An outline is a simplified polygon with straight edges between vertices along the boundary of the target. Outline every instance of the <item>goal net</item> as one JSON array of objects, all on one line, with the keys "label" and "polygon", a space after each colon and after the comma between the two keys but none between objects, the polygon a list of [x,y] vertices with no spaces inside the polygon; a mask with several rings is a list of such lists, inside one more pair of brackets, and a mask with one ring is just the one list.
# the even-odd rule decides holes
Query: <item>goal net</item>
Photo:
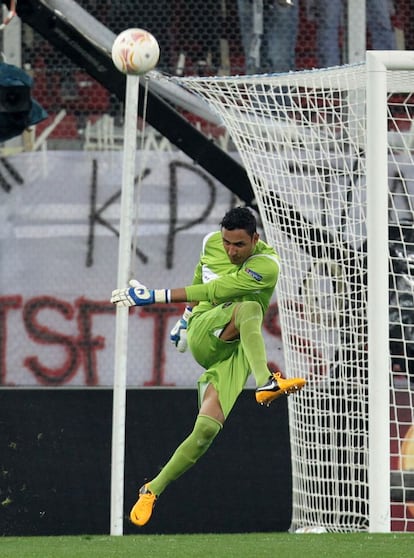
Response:
[{"label": "goal net", "polygon": [[[304,375],[308,386],[289,400],[293,495],[292,530],[322,526],[331,531],[390,530],[414,530],[414,431],[413,422],[414,354],[414,296],[412,275],[414,256],[413,200],[414,186],[414,130],[412,123],[414,108],[413,74],[408,65],[395,63],[384,69],[385,95],[378,91],[378,107],[384,110],[384,126],[367,138],[367,85],[370,73],[366,64],[286,74],[172,79],[203,98],[221,118],[248,173],[255,195],[267,241],[279,251],[283,265],[277,293],[281,320],[286,376]],[[379,244],[386,260],[370,259],[370,250]],[[367,225],[368,203],[372,205],[372,226]],[[386,201],[385,213],[375,199]],[[381,284],[385,286],[378,299],[376,294]],[[377,338],[382,326],[384,338]]]}]

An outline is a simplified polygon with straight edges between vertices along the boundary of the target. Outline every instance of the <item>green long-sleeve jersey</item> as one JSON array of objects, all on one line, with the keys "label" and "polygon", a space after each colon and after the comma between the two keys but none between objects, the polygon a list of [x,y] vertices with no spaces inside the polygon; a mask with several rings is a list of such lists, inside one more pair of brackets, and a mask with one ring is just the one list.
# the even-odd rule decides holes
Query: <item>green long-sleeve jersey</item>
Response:
[{"label": "green long-sleeve jersey", "polygon": [[195,313],[206,311],[212,307],[225,302],[237,302],[247,300],[252,300],[260,302],[264,315],[267,309],[276,285],[279,273],[279,257],[275,250],[263,241],[259,240],[255,247],[254,253],[240,266],[231,263],[223,245],[221,231],[208,234],[204,239],[200,259],[195,269],[192,286],[185,287],[188,301],[199,301],[193,311]]}]

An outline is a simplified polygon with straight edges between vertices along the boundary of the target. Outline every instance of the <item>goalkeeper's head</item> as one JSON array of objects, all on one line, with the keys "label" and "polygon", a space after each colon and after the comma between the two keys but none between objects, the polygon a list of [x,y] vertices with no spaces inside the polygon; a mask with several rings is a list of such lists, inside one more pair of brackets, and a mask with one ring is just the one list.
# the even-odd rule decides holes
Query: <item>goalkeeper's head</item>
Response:
[{"label": "goalkeeper's head", "polygon": [[239,265],[243,264],[254,252],[259,236],[256,229],[256,219],[252,212],[247,208],[237,207],[228,211],[223,218],[221,224],[221,232],[224,249],[232,264]]},{"label": "goalkeeper's head", "polygon": [[224,216],[221,222],[221,227],[229,231],[240,229],[245,230],[251,238],[257,231],[257,226],[256,219],[254,215],[251,210],[246,207],[236,207],[229,210]]}]

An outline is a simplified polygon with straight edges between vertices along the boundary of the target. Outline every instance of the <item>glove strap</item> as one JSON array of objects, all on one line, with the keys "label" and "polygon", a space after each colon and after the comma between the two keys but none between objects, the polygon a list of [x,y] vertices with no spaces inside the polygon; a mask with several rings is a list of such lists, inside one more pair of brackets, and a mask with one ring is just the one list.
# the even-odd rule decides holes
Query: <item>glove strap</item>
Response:
[{"label": "glove strap", "polygon": [[154,292],[154,301],[157,303],[170,303],[171,301],[171,290],[169,289],[155,289]]}]

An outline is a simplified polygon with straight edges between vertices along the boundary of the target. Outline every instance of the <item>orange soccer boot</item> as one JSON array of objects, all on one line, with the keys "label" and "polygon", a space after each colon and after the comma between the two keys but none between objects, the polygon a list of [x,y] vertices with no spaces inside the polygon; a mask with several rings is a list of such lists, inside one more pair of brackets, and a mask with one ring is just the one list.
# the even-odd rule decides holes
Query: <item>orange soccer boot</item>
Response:
[{"label": "orange soccer boot", "polygon": [[132,508],[130,514],[130,519],[132,523],[140,527],[146,524],[150,520],[157,497],[153,492],[149,489],[148,484],[146,484],[140,488],[139,492],[139,496],[137,501]]},{"label": "orange soccer boot", "polygon": [[255,394],[256,400],[259,404],[268,406],[274,400],[284,394],[289,395],[298,391],[304,387],[306,380],[302,378],[292,378],[286,379],[282,377],[280,372],[272,373],[267,383],[257,388]]}]

